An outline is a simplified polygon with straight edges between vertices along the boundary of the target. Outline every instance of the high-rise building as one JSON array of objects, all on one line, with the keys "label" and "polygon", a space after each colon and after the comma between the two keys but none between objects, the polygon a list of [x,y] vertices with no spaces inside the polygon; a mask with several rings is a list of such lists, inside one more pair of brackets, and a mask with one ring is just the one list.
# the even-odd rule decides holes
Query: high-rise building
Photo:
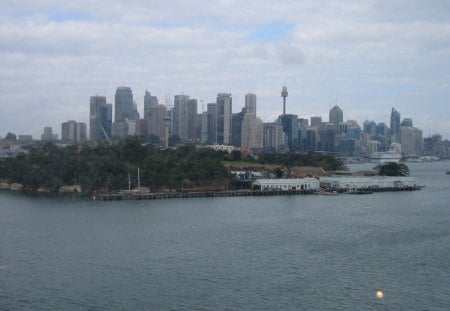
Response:
[{"label": "high-rise building", "polygon": [[318,116],[314,116],[310,118],[311,122],[311,126],[321,126],[322,124],[322,118]]},{"label": "high-rise building", "polygon": [[139,115],[136,116],[137,110],[133,100],[133,96],[131,88],[120,86],[122,87],[117,87],[115,95],[115,116],[114,120],[116,121],[135,120],[139,119]]},{"label": "high-rise building", "polygon": [[401,123],[401,127],[404,126],[409,127],[413,127],[413,122],[411,118],[404,118]]},{"label": "high-rise building", "polygon": [[422,153],[422,131],[416,128],[407,126],[403,126],[400,128],[401,148],[403,154],[409,156],[420,156]]},{"label": "high-rise building", "polygon": [[241,148],[263,148],[263,122],[252,113],[246,113],[243,118],[241,130]]},{"label": "high-rise building", "polygon": [[196,124],[197,110],[197,99],[190,99],[189,96],[183,95],[176,95],[174,98],[173,121],[173,134],[178,136],[182,139],[186,141],[195,141],[197,138],[195,128]]},{"label": "high-rise building", "polygon": [[343,110],[338,107],[340,106],[335,105],[334,107],[330,109],[329,114],[329,123],[332,123],[335,130],[339,130],[339,124],[343,122]]},{"label": "high-rise building", "polygon": [[106,140],[111,137],[112,121],[112,105],[106,103],[106,97],[96,95],[98,96],[90,96],[90,132],[90,140],[94,141],[99,140]]},{"label": "high-rise building", "polygon": [[400,117],[401,119],[400,113],[393,108],[392,109],[390,120],[390,126],[391,142],[400,142],[400,126],[401,128]]},{"label": "high-rise building", "polygon": [[256,95],[251,93],[245,95],[245,113],[250,114],[252,114],[256,116]]},{"label": "high-rise building", "polygon": [[236,147],[241,147],[242,131],[242,123],[245,113],[246,108],[243,108],[241,112],[232,114],[232,134],[231,145],[235,146]]},{"label": "high-rise building", "polygon": [[216,143],[217,141],[217,104],[215,103],[209,103],[207,106],[207,142],[212,143]]},{"label": "high-rise building", "polygon": [[169,137],[166,137],[166,123],[170,122],[170,119],[167,118],[167,110],[166,106],[160,104],[158,105],[149,107],[148,116],[147,121],[148,119],[148,135],[154,135],[158,136],[161,140],[165,140]]},{"label": "high-rise building", "polygon": [[281,124],[275,122],[273,123],[264,123],[263,128],[263,141],[264,139],[263,147],[266,149],[271,150],[277,153],[282,152],[284,148],[283,147],[284,143],[283,138],[284,137],[283,132],[283,128]]},{"label": "high-rise building", "polygon": [[363,124],[363,132],[367,133],[371,136],[369,137],[375,137],[376,135],[376,123],[373,121],[366,120]]},{"label": "high-rise building", "polygon": [[217,136],[217,143],[220,144],[229,145],[231,142],[232,117],[232,99],[231,94],[227,93],[220,93],[217,95],[216,108]]},{"label": "high-rise building", "polygon": [[61,132],[62,140],[67,143],[75,143],[73,144],[81,143],[85,142],[87,139],[87,127],[85,123],[78,123],[75,121],[70,120],[66,122],[62,123],[62,130]]},{"label": "high-rise building", "polygon": [[144,119],[147,119],[149,115],[149,111],[151,107],[154,107],[158,105],[158,98],[155,96],[151,96],[150,92],[149,92],[146,90],[144,97]]},{"label": "high-rise building", "polygon": [[287,145],[290,151],[294,151],[298,149],[299,147],[298,135],[299,133],[299,128],[298,115],[285,114],[278,117],[278,122],[282,125],[284,134],[286,135],[287,139]]}]

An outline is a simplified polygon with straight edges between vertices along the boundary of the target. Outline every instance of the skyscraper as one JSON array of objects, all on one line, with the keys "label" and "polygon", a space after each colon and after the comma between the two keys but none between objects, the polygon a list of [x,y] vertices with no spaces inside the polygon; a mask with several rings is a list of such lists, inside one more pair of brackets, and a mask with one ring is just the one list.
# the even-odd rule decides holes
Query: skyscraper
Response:
[{"label": "skyscraper", "polygon": [[151,107],[154,107],[158,105],[158,100],[156,96],[151,96],[150,92],[149,92],[146,90],[144,97],[144,119],[147,119],[149,115],[149,111]]},{"label": "skyscraper", "polygon": [[122,87],[117,87],[115,95],[115,116],[114,121],[126,121],[126,119],[131,120],[137,120],[135,113],[133,98],[133,96],[131,88],[120,86]]},{"label": "skyscraper", "polygon": [[217,141],[217,104],[215,103],[208,103],[207,108],[207,141],[210,143],[216,143]]},{"label": "skyscraper", "polygon": [[90,140],[96,141],[97,140],[106,140],[111,137],[112,119],[112,105],[106,103],[106,97],[97,95],[90,97],[90,129],[89,134]]},{"label": "skyscraper", "polygon": [[298,149],[299,145],[298,137],[299,131],[299,127],[298,116],[296,115],[288,114],[286,115],[282,115],[278,117],[278,122],[282,125],[284,134],[286,135],[287,139],[287,145],[290,151],[294,151]]},{"label": "skyscraper", "polygon": [[264,133],[263,128],[263,122],[252,113],[246,113],[243,118],[241,130],[241,147],[246,148],[263,148],[263,142],[264,144],[263,137]]},{"label": "skyscraper", "polygon": [[393,108],[392,109],[390,120],[391,142],[396,142],[396,143],[400,142],[400,129],[401,125],[400,120],[401,116],[400,113]]},{"label": "skyscraper", "polygon": [[245,95],[245,113],[250,114],[252,114],[256,116],[256,95],[251,93]]},{"label": "skyscraper", "polygon": [[336,105],[334,107],[330,109],[329,114],[329,123],[332,123],[335,130],[339,130],[339,124],[343,122],[343,113],[342,109],[338,108],[340,107]]},{"label": "skyscraper", "polygon": [[196,130],[197,104],[197,99],[190,99],[189,96],[183,95],[176,95],[174,99],[173,122],[174,129],[173,134],[177,135],[181,138],[186,141],[194,141],[197,139]]},{"label": "skyscraper", "polygon": [[231,142],[232,117],[232,99],[231,94],[227,93],[218,93],[217,98],[216,104],[217,104],[216,110],[217,132],[217,143],[222,144],[229,145]]}]

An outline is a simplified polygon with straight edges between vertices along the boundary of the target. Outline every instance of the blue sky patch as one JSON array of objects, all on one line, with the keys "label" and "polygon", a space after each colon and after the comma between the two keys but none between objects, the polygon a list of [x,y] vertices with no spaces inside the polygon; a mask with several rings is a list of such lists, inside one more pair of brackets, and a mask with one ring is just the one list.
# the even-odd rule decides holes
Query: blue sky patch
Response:
[{"label": "blue sky patch", "polygon": [[274,41],[287,36],[295,28],[295,24],[292,23],[276,22],[264,26],[255,32],[250,35],[250,39],[254,40],[263,41]]},{"label": "blue sky patch", "polygon": [[87,13],[81,12],[77,12],[59,11],[55,11],[50,13],[49,18],[51,21],[60,22],[73,21],[77,21],[92,20],[93,16]]}]

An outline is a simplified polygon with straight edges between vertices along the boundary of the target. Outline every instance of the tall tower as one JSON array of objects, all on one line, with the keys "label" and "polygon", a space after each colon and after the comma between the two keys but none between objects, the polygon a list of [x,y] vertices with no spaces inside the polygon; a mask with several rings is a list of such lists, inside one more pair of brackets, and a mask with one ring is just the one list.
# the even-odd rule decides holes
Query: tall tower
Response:
[{"label": "tall tower", "polygon": [[284,86],[283,85],[281,95],[283,98],[283,115],[287,114],[286,113],[286,98],[288,97],[288,93],[287,88],[288,87]]}]

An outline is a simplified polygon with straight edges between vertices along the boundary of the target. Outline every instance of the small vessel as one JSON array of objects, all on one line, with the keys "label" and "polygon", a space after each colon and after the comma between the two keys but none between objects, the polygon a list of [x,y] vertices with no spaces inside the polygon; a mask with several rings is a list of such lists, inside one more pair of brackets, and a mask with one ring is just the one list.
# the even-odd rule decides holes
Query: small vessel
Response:
[{"label": "small vessel", "polygon": [[394,151],[388,151],[384,152],[377,152],[371,155],[370,160],[373,163],[384,163],[393,162],[398,163],[401,159],[401,154],[398,153]]}]

